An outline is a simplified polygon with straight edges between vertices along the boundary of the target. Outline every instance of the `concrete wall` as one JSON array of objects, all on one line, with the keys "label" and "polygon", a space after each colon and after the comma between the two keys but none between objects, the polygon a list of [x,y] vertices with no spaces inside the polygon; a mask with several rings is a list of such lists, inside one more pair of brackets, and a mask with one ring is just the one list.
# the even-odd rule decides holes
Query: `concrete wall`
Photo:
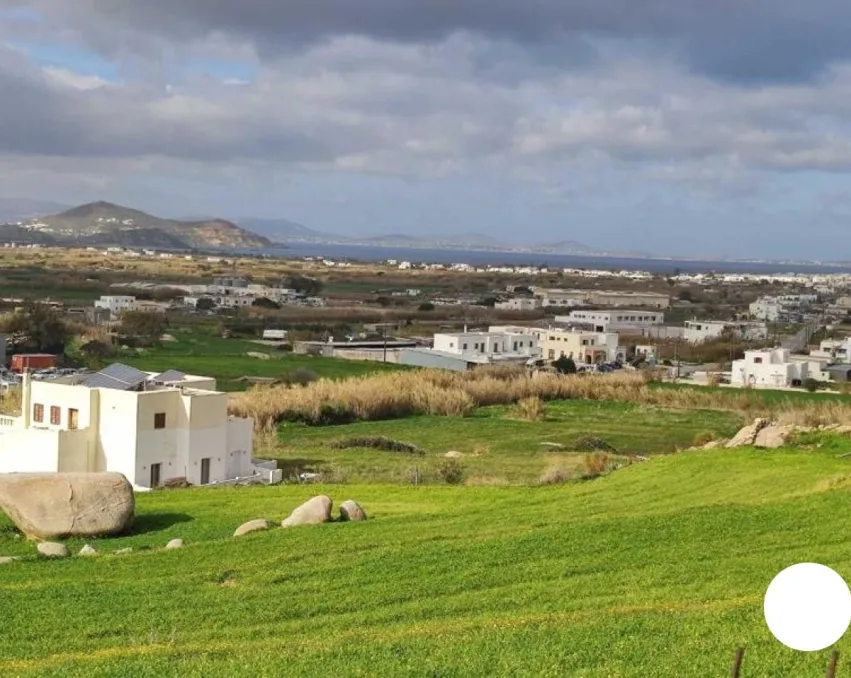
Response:
[{"label": "concrete wall", "polygon": [[253,431],[254,423],[252,419],[232,418],[227,423],[226,437],[227,441],[226,448],[226,478],[243,477],[249,475],[252,471]]},{"label": "concrete wall", "polygon": [[0,473],[33,472],[57,472],[59,468],[59,440],[60,432],[53,430],[17,429],[5,430],[0,436]]},{"label": "concrete wall", "polygon": [[[336,358],[354,360],[380,362],[384,361],[384,353],[383,349],[366,349],[356,350],[334,349],[332,355]],[[391,363],[398,363],[400,360],[400,349],[388,349],[386,353],[386,362]]]},{"label": "concrete wall", "polygon": [[427,368],[444,369],[456,371],[466,371],[468,368],[468,362],[461,356],[449,356],[437,354],[426,350],[402,349],[400,353],[400,363],[402,364]]}]

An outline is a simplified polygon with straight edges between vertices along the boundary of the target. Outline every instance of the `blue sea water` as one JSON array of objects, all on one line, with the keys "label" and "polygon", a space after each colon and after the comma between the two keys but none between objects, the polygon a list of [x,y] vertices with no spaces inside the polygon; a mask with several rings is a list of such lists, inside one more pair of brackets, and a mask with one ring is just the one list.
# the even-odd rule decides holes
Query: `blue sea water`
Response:
[{"label": "blue sea water", "polygon": [[546,266],[552,268],[598,269],[607,270],[639,270],[668,274],[678,270],[682,272],[755,273],[851,273],[851,264],[824,264],[810,263],[707,261],[637,258],[601,257],[590,256],[436,249],[414,249],[391,247],[295,243],[289,243],[286,249],[265,249],[264,254],[286,258],[322,257],[334,260],[369,261],[382,261],[390,259],[415,263],[464,264],[475,265]]}]

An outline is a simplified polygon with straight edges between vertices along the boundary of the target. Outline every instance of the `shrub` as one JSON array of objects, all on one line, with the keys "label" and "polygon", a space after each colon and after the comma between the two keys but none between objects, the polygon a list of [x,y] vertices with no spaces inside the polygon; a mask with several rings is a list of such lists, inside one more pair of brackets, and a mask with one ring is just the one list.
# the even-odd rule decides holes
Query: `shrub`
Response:
[{"label": "shrub", "polygon": [[613,453],[617,451],[613,446],[600,438],[592,436],[580,436],[574,440],[571,449],[578,452],[608,452]]},{"label": "shrub", "polygon": [[713,387],[718,387],[722,383],[722,379],[721,374],[717,373],[718,372],[714,372],[707,375],[707,385]]},{"label": "shrub", "polygon": [[443,459],[438,468],[438,474],[443,481],[447,484],[456,485],[463,483],[465,474],[463,466],[455,459]]},{"label": "shrub", "polygon": [[693,447],[700,447],[704,446],[713,441],[716,440],[716,436],[714,432],[706,430],[697,433],[693,440]]},{"label": "shrub", "polygon": [[189,483],[185,477],[174,477],[166,480],[162,483],[161,487],[166,490],[183,489],[191,487],[191,483]]},{"label": "shrub", "polygon": [[608,454],[598,452],[587,455],[583,461],[583,478],[590,479],[598,477],[603,475],[611,469],[612,465],[612,459]]},{"label": "shrub", "polygon": [[330,446],[335,449],[369,448],[387,451],[400,452],[422,456],[425,454],[423,450],[414,445],[382,437],[352,437],[337,441]]},{"label": "shrub", "polygon": [[813,378],[808,378],[803,381],[803,387],[809,392],[815,392],[820,390],[821,386],[820,382]]},{"label": "shrub", "polygon": [[281,379],[281,383],[292,385],[304,386],[318,380],[318,375],[313,371],[307,368],[299,367],[283,375]]},{"label": "shrub", "polygon": [[528,421],[540,421],[546,418],[547,406],[540,397],[534,396],[522,399],[518,402],[516,410],[519,417]]},{"label": "shrub", "polygon": [[539,485],[546,485],[561,484],[571,480],[573,475],[572,472],[559,465],[551,465],[540,475],[538,482]]}]

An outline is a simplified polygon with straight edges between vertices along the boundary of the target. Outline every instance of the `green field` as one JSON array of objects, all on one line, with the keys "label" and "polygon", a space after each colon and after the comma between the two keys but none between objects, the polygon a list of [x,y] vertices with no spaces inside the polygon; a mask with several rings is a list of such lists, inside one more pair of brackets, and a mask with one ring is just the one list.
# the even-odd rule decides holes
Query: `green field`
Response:
[{"label": "green field", "polygon": [[[571,445],[581,436],[593,436],[602,439],[623,455],[643,455],[668,452],[691,446],[697,434],[707,432],[719,437],[730,437],[741,426],[742,418],[735,412],[674,410],[623,403],[578,400],[549,403],[545,421],[531,422],[518,419],[512,407],[483,407],[469,417],[423,417],[312,428],[300,425],[283,425],[279,431],[280,452],[274,454],[286,476],[304,472],[327,472],[351,482],[409,482],[416,468],[423,483],[439,481],[436,470],[446,452],[453,450],[465,455],[459,460],[471,482],[534,483],[546,469],[554,465],[570,468],[581,462],[582,456],[572,453]],[[347,438],[378,436],[411,444],[423,450],[424,456],[360,448],[334,450],[330,444]]]},{"label": "green field", "polygon": [[[317,487],[294,486],[161,492],[139,496],[137,535],[92,543],[104,553],[133,545],[135,554],[51,562],[31,559],[0,567],[1,676],[442,676],[636,676],[726,676],[736,647],[747,647],[743,676],[823,676],[830,652],[798,653],[783,647],[769,634],[762,616],[762,597],[773,576],[793,562],[816,560],[851,578],[851,549],[846,518],[851,496],[851,460],[836,458],[836,444],[827,450],[720,451],[661,456],[592,481],[545,487],[476,487],[356,485]],[[234,540],[228,536],[240,522],[262,516],[279,520],[310,494],[327,491],[337,502],[356,497],[372,517],[368,522],[275,530]],[[0,524],[0,555],[29,554],[34,549]],[[166,552],[159,548],[175,536],[187,540],[184,550]],[[837,644],[842,657],[851,656],[851,637]],[[840,659],[839,677],[851,671]]]},{"label": "green field", "polygon": [[[191,374],[214,377],[220,389],[230,391],[243,390],[246,384],[234,381],[244,376],[281,378],[297,369],[308,369],[320,377],[340,379],[394,369],[404,369],[398,365],[298,355],[278,350],[274,347],[242,339],[224,339],[201,332],[188,332],[177,329],[168,331],[176,341],[165,342],[140,354],[125,352],[116,359],[126,364],[148,371],[159,371],[174,368]],[[247,356],[250,352],[268,354],[271,359],[265,360]]]}]

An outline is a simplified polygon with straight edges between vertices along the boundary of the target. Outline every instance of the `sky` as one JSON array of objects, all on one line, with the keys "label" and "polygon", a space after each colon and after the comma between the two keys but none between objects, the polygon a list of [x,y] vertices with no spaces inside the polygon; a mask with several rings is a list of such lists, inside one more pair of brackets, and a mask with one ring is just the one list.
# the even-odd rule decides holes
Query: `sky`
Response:
[{"label": "sky", "polygon": [[636,250],[671,255],[850,260],[851,84],[851,3],[846,0],[315,0],[144,0],[0,0],[0,198],[34,198],[74,204],[104,199],[164,216],[281,217],[319,230],[348,235],[482,233],[514,244],[572,240],[606,250]]}]

